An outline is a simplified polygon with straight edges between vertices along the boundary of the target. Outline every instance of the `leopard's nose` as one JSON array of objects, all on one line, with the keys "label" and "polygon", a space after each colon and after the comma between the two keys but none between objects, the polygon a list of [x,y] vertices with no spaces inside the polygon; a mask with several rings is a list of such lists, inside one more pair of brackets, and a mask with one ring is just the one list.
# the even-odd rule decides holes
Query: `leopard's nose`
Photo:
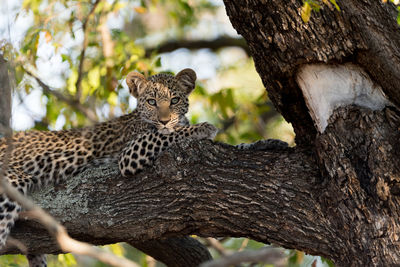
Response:
[{"label": "leopard's nose", "polygon": [[169,119],[167,120],[160,120],[160,122],[164,125],[165,125],[171,120]]}]

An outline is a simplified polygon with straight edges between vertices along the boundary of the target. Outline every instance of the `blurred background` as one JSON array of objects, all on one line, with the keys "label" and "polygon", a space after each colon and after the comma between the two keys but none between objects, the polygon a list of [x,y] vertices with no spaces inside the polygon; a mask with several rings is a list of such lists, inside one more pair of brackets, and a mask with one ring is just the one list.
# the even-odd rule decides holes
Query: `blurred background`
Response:
[{"label": "blurred background", "polygon": [[[2,0],[0,7],[0,52],[12,65],[14,81],[12,124],[14,130],[58,130],[89,125],[125,114],[135,109],[136,100],[130,96],[124,78],[128,72],[135,70],[149,76],[160,72],[176,73],[186,67],[194,69],[198,77],[196,89],[190,97],[190,110],[188,116],[192,124],[208,120],[222,130],[216,140],[232,144],[254,142],[261,139],[278,138],[294,146],[294,134],[291,126],[276,112],[256,71],[245,42],[233,29],[225,12],[222,0],[29,0]],[[214,257],[239,251],[262,248],[264,244],[243,238],[198,239],[208,246]],[[164,266],[150,257],[123,243],[102,247],[105,249],[134,260],[143,266]],[[49,256],[49,266],[106,266],[99,262],[70,254]],[[287,266],[314,266],[333,265],[318,257],[310,256],[298,251],[285,250],[288,260]],[[24,256],[0,256],[0,266],[28,266]],[[246,266],[274,266],[261,263],[253,263]]]}]

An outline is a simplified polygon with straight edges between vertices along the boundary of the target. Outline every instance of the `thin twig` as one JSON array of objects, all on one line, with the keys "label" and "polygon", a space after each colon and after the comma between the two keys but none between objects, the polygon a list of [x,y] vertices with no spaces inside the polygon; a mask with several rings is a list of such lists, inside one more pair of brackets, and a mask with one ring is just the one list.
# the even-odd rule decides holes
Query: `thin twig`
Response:
[{"label": "thin twig", "polygon": [[12,131],[10,126],[11,112],[11,85],[9,77],[9,66],[7,62],[0,53],[0,93],[1,97],[0,102],[0,131],[6,139],[6,143],[7,147],[2,160],[0,166],[2,166],[0,170],[0,179],[5,176],[7,167],[10,161],[12,151],[13,147],[12,140]]},{"label": "thin twig", "polygon": [[110,34],[110,29],[108,28],[107,23],[108,15],[102,15],[100,19],[100,23],[99,28],[101,36],[103,47],[103,54],[106,60],[106,66],[108,67],[112,67],[113,65],[112,57],[114,53],[114,49],[115,45],[112,39],[111,32]]},{"label": "thin twig", "polygon": [[19,249],[19,251],[25,255],[29,254],[28,253],[28,250],[25,244],[24,244],[20,241],[10,236],[7,239],[7,245],[15,247]]},{"label": "thin twig", "polygon": [[65,95],[57,91],[52,89],[40,79],[29,71],[25,69],[25,71],[29,76],[33,77],[42,88],[44,93],[53,95],[54,97],[63,102],[64,102],[73,108],[74,108],[86,116],[90,121],[94,123],[98,122],[98,118],[96,114],[91,110],[85,107],[78,101],[71,96],[71,97]]},{"label": "thin twig", "polygon": [[0,54],[0,110],[0,133],[6,134],[6,130],[10,127],[11,107],[11,85],[8,76],[8,67],[7,63],[2,54]]},{"label": "thin twig", "polygon": [[244,250],[248,244],[249,240],[248,238],[245,238],[242,243],[241,246],[238,250],[239,252]]},{"label": "thin twig", "polygon": [[102,0],[96,0],[96,1],[93,5],[89,13],[83,23],[82,28],[83,34],[84,36],[82,48],[80,55],[80,60],[78,68],[78,75],[76,83],[76,96],[75,98],[79,101],[81,97],[81,82],[83,74],[83,67],[86,49],[88,45],[88,29],[88,22],[95,10],[97,6],[101,1]]},{"label": "thin twig", "polygon": [[211,50],[216,51],[222,48],[229,47],[241,47],[249,56],[250,54],[249,48],[246,42],[243,38],[235,38],[227,36],[222,36],[212,40],[186,40],[170,41],[161,44],[155,47],[146,48],[145,55],[146,57],[150,57],[154,52],[161,53],[165,53],[170,52],[176,50],[180,48],[186,48],[192,50],[206,48]]},{"label": "thin twig", "polygon": [[157,262],[156,261],[154,258],[148,255],[146,255],[145,260],[146,258],[146,263],[147,267],[155,267]]},{"label": "thin twig", "polygon": [[220,242],[220,241],[214,238],[210,237],[209,236],[206,240],[207,244],[213,248],[219,253],[224,256],[227,255],[228,255],[228,253],[221,243]]}]

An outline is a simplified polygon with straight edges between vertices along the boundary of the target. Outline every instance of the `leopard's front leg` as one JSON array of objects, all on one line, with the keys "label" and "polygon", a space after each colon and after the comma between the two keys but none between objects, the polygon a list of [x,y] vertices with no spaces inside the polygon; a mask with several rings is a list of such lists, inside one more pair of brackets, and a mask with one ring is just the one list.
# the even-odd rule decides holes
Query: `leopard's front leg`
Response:
[{"label": "leopard's front leg", "polygon": [[174,143],[186,138],[197,139],[213,139],[219,130],[216,127],[208,123],[201,123],[196,125],[184,126],[177,128],[176,131],[170,134],[162,134],[156,131],[151,131],[138,136],[136,139],[129,142],[120,154],[119,163],[119,168],[123,176],[132,176],[145,166],[150,164],[158,154],[166,149]]}]

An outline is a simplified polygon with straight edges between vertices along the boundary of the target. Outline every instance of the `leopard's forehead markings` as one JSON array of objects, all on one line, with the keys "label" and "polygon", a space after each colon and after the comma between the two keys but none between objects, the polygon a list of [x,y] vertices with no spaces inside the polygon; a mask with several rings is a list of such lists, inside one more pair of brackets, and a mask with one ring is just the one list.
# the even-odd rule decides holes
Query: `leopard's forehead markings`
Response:
[{"label": "leopard's forehead markings", "polygon": [[178,82],[175,77],[169,74],[163,73],[160,74],[154,75],[148,78],[148,80],[153,83],[152,84],[151,89],[152,87],[152,93],[154,97],[171,97],[171,95],[180,91],[180,86]]},{"label": "leopard's forehead markings", "polygon": [[160,83],[152,83],[152,84],[149,89],[150,90],[150,94],[152,97],[159,98],[167,98],[171,97],[171,93],[172,93],[170,89],[164,85]]}]

